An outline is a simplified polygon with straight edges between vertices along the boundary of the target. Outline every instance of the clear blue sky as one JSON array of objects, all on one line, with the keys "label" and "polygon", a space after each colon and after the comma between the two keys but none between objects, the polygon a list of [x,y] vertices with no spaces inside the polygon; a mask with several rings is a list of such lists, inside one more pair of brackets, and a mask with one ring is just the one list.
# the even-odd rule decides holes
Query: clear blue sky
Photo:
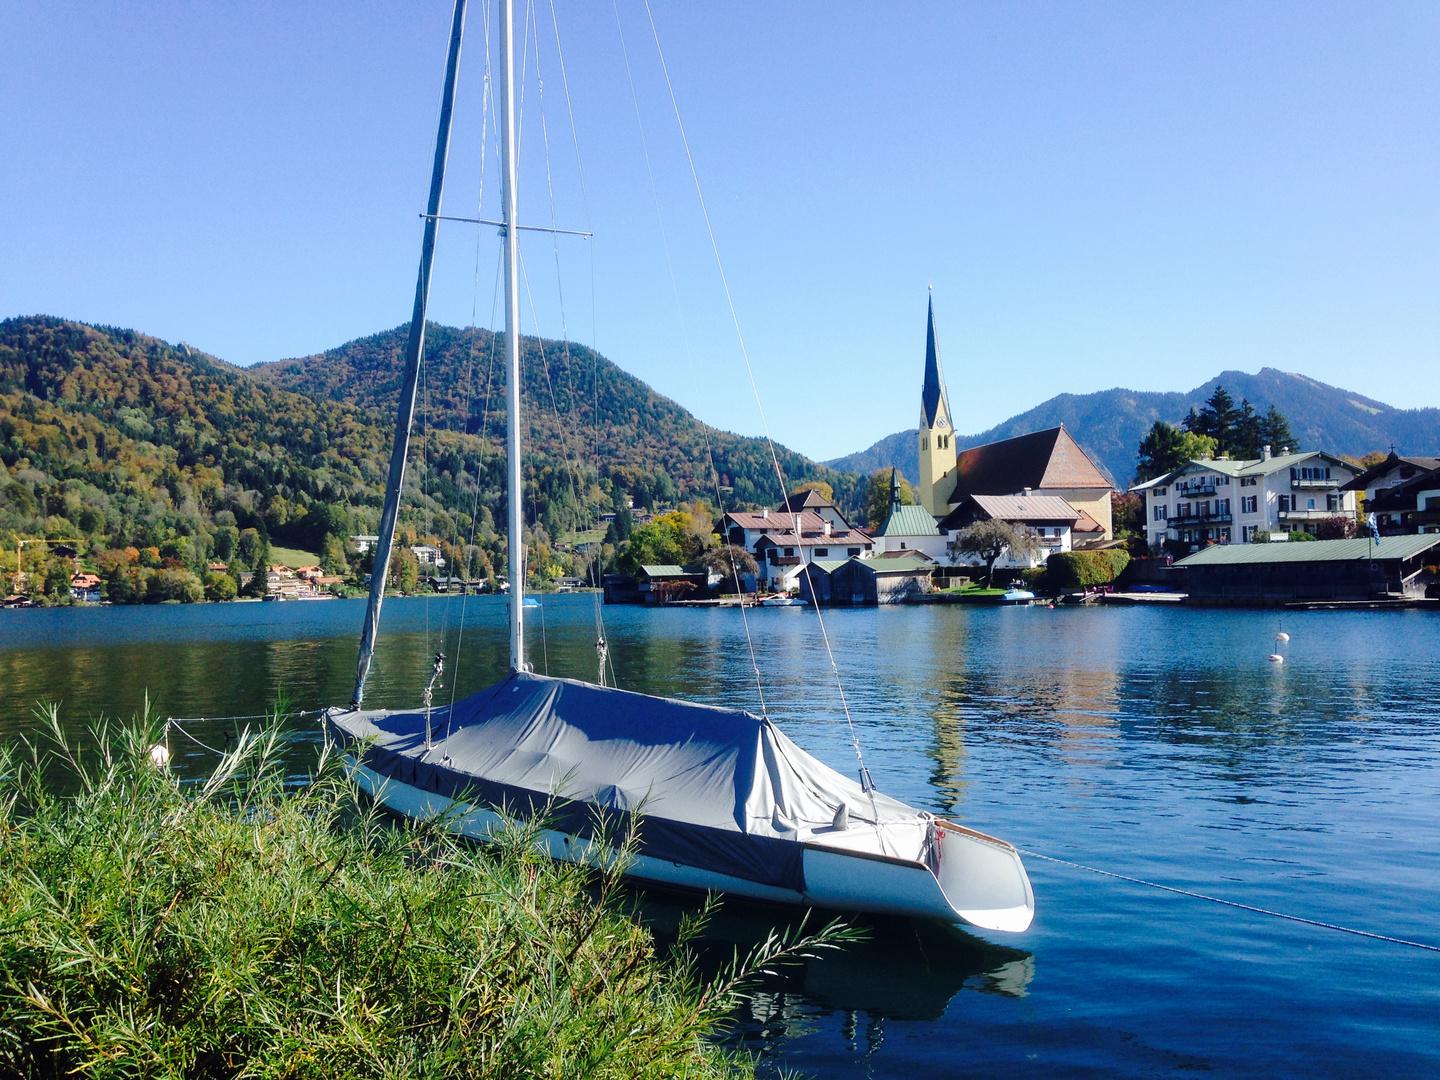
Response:
[{"label": "clear blue sky", "polygon": [[[975,432],[1064,390],[1190,388],[1223,368],[1278,366],[1403,406],[1440,404],[1440,6],[1433,3],[1046,4],[652,3],[774,437],[818,459],[847,453],[914,422],[919,407],[926,285],[933,283],[942,352],[960,432]],[[76,3],[11,0],[0,6],[0,315],[45,313],[130,327],[200,347],[240,365],[310,353],[404,322],[409,315],[449,14],[449,3]],[[720,428],[760,431],[641,3],[618,0],[693,357],[687,361],[611,3],[555,0],[594,228],[594,316],[587,242],[558,243],[568,331]],[[442,231],[431,317],[454,324],[491,320],[496,250],[494,232],[454,225]],[[586,226],[548,0],[535,9],[557,223]],[[484,29],[477,0],[470,21],[446,212],[473,213],[479,186]],[[534,57],[526,86],[521,219],[543,224],[551,217]],[[558,337],[562,325],[551,241],[528,238],[525,255],[538,315],[524,330]],[[498,192],[492,168],[484,196],[491,216]]]}]

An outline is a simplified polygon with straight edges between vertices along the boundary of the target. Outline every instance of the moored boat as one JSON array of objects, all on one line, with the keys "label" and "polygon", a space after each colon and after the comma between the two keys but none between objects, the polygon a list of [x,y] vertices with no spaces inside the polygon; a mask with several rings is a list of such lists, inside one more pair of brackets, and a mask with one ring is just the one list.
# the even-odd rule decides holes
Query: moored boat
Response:
[{"label": "moored boat", "polygon": [[[626,871],[635,880],[785,903],[931,918],[1008,931],[1024,931],[1033,919],[1034,894],[1017,850],[1006,842],[952,823],[878,793],[861,758],[857,783],[800,749],[765,715],[618,690],[604,685],[606,643],[602,632],[597,642],[602,685],[535,675],[525,663],[525,573],[510,573],[510,674],[498,683],[449,706],[430,707],[434,677],[420,709],[370,710],[363,707],[396,525],[424,338],[425,314],[466,1],[456,0],[419,278],[389,476],[351,706],[324,713],[325,736],[345,754],[358,783],[386,808],[417,821],[434,820],[482,842],[509,816],[543,818],[541,838],[552,857],[575,860],[591,857],[625,829],[637,829],[638,848]],[[507,419],[508,550],[518,562],[524,550],[521,489],[518,251],[516,239],[514,41],[511,0],[500,0],[501,134]],[[804,601],[786,596],[759,601],[764,606],[802,606]]]}]

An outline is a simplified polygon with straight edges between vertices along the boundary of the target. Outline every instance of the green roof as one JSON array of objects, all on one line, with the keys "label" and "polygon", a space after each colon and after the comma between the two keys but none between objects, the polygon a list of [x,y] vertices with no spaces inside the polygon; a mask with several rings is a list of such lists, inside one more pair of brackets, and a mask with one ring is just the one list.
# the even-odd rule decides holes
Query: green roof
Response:
[{"label": "green roof", "polygon": [[642,565],[641,570],[649,577],[669,577],[688,576],[688,572],[682,567],[675,565]]},{"label": "green roof", "polygon": [[835,559],[829,559],[813,560],[809,565],[821,570],[826,573],[831,573],[850,560],[849,558],[837,558]]},{"label": "green roof", "polygon": [[926,559],[910,557],[901,557],[895,558],[882,557],[878,558],[864,559],[855,558],[849,561],[854,561],[876,573],[889,572],[911,572],[921,570],[928,572],[934,569],[936,564]]},{"label": "green roof", "polygon": [[893,509],[874,536],[938,536],[939,532],[935,519],[924,507],[917,505],[903,505]]},{"label": "green roof", "polygon": [[1205,549],[1176,563],[1177,568],[1248,564],[1407,559],[1440,544],[1440,533],[1383,537],[1376,542],[1363,538],[1339,540],[1216,545]]},{"label": "green roof", "polygon": [[1358,474],[1362,471],[1323,451],[1306,451],[1285,455],[1272,456],[1268,459],[1191,459],[1171,472],[1131,487],[1129,491],[1142,491],[1153,487],[1172,483],[1190,471],[1210,471],[1234,478],[1266,475],[1300,465],[1317,457],[1351,469]]}]

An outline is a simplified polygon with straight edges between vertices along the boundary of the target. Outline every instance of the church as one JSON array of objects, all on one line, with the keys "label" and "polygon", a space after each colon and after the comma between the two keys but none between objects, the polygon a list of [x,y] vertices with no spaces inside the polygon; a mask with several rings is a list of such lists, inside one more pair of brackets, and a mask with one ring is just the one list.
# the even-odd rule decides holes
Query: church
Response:
[{"label": "church", "polygon": [[1027,527],[1039,537],[1047,553],[1107,546],[1113,541],[1111,503],[1112,483],[1063,425],[961,450],[954,443],[954,420],[937,347],[932,298],[928,309],[925,364],[918,432],[919,472],[915,498],[934,524],[934,532],[916,527],[916,513],[896,514],[897,506],[875,535],[885,552],[916,548],[924,550],[946,540],[977,519],[996,518]]}]

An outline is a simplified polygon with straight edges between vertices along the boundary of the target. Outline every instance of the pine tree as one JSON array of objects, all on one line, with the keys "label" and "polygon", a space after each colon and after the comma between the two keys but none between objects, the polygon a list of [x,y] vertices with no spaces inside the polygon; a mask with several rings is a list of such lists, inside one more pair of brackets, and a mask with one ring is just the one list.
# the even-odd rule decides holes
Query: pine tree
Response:
[{"label": "pine tree", "polygon": [[1197,410],[1192,412],[1183,423],[1186,431],[1215,439],[1219,450],[1228,451],[1234,439],[1237,425],[1241,418],[1241,412],[1236,408],[1233,397],[1221,386],[1217,386],[1211,397]]},{"label": "pine tree", "polygon": [[1263,418],[1259,419],[1259,443],[1271,445],[1273,453],[1278,454],[1287,446],[1292,453],[1300,450],[1298,442],[1293,435],[1287,419],[1273,404]]},{"label": "pine tree", "polygon": [[1261,418],[1251,403],[1246,399],[1242,399],[1232,443],[1226,447],[1233,457],[1244,460],[1257,459],[1260,455],[1260,447],[1263,442],[1260,433]]}]

